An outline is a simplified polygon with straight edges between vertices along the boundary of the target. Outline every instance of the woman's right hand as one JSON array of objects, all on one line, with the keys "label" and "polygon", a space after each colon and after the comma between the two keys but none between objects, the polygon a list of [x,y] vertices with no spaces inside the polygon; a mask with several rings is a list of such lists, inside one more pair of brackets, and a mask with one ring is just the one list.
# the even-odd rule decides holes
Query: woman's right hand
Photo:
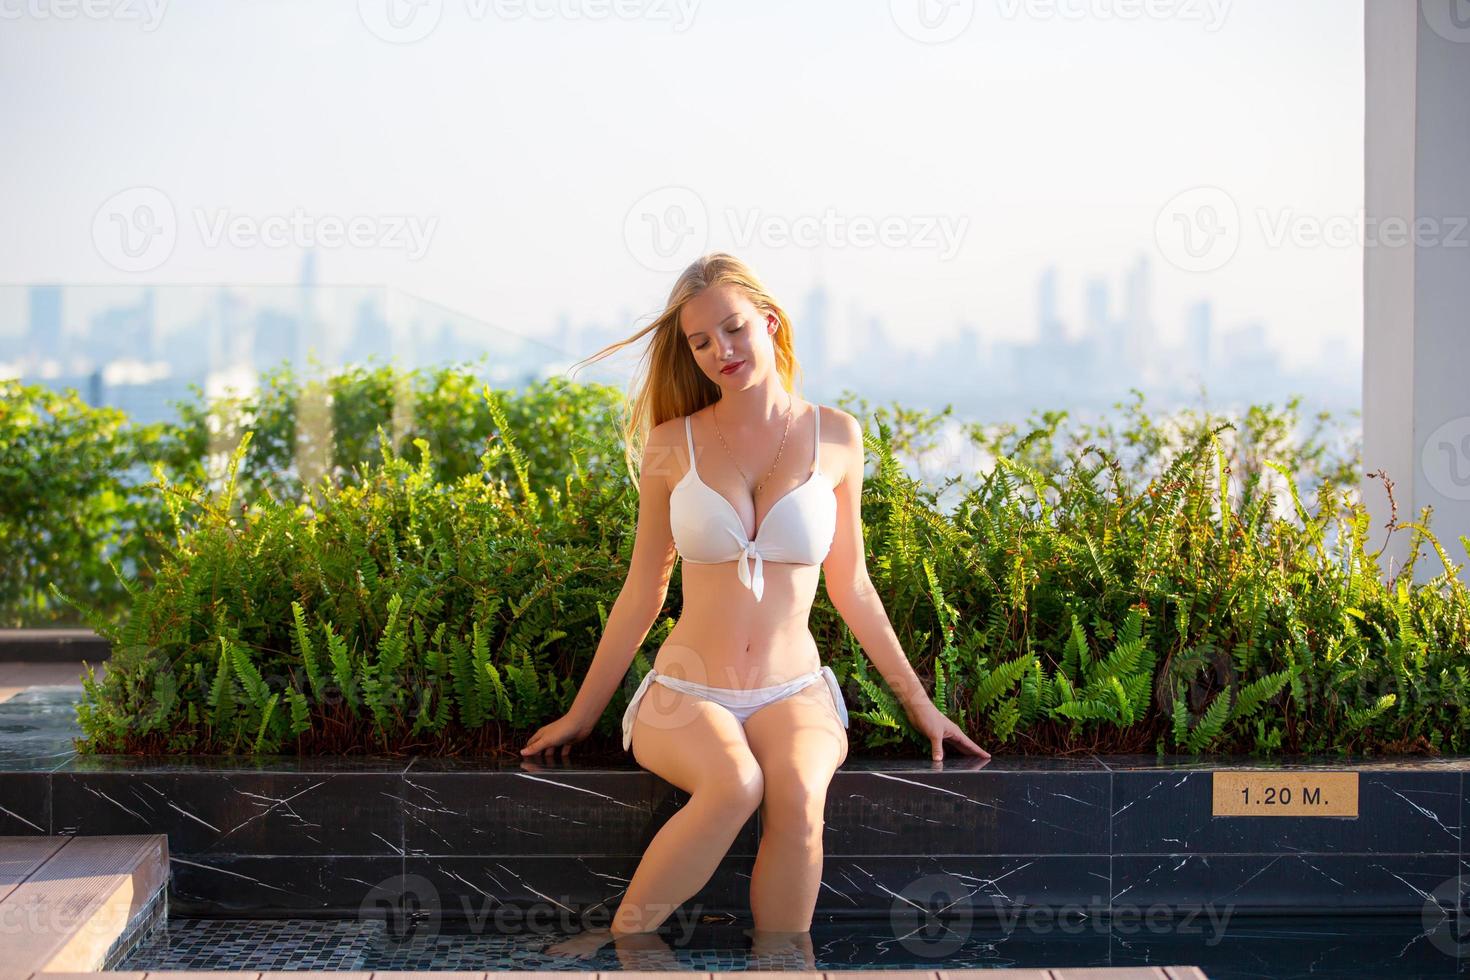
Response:
[{"label": "woman's right hand", "polygon": [[555,751],[558,746],[562,747],[561,757],[563,761],[569,758],[572,744],[589,736],[592,730],[592,726],[582,724],[569,713],[537,730],[520,751],[524,759],[541,754],[546,762],[555,757]]}]

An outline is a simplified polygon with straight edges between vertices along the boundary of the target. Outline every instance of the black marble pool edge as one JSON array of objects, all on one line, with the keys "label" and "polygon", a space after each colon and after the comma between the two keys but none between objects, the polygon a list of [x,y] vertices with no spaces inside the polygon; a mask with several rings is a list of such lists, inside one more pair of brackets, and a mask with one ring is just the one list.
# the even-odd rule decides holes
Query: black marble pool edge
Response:
[{"label": "black marble pool edge", "polygon": [[0,662],[61,664],[76,663],[80,674],[80,663],[84,661],[96,665],[111,658],[111,642],[86,627],[44,628],[0,628]]},{"label": "black marble pool edge", "polygon": [[[993,918],[1032,908],[1140,915],[1159,909],[1254,915],[1310,912],[1419,914],[1466,904],[1470,876],[1462,833],[1470,758],[1223,760],[1147,756],[997,757],[982,765],[963,755],[942,762],[850,759],[835,776],[827,796],[821,919],[901,915],[921,905]],[[566,918],[613,908],[653,835],[688,797],[637,766],[483,764],[426,758],[184,758],[156,761],[59,753],[0,763],[0,834],[169,834],[169,907],[177,916],[380,916],[407,904],[469,919],[512,913]],[[1240,769],[1346,769],[1359,772],[1359,817],[1211,817],[1211,773]],[[759,813],[749,819],[709,884],[689,904],[708,914],[744,914],[760,833]]]}]

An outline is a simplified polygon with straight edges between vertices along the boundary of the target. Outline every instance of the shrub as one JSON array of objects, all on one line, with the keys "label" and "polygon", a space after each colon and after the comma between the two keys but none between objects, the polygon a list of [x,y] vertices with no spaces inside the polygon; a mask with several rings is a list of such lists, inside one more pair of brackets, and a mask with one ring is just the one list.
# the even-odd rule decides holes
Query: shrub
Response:
[{"label": "shrub", "polygon": [[[1284,432],[1281,417],[1265,409],[1239,438],[1231,424],[1207,417],[1182,427],[1183,448],[1130,465],[1116,449],[1140,431],[1091,430],[1103,441],[1061,452],[1063,415],[1028,433],[996,436],[1003,454],[947,511],[937,505],[940,490],[907,475],[894,450],[900,439],[883,415],[867,419],[863,443],[872,468],[861,503],[869,569],[901,645],[941,708],[990,750],[1031,753],[1084,751],[1287,752],[1463,751],[1470,680],[1470,598],[1424,515],[1391,531],[1412,534],[1415,558],[1427,545],[1448,571],[1414,586],[1412,563],[1387,581],[1379,574],[1366,511],[1334,479],[1354,466],[1309,453],[1285,457],[1317,480],[1311,509],[1290,466],[1251,451],[1255,432]],[[346,480],[327,474],[293,498],[288,485],[237,505],[237,477],[254,439],[246,433],[217,492],[160,474],[156,490],[168,505],[173,537],[150,589],[135,589],[126,624],[89,613],[89,621],[115,645],[105,680],[89,675],[80,712],[87,751],[514,753],[527,734],[569,707],[627,570],[638,507],[611,424],[549,426],[536,444],[535,413],[481,390],[491,428],[477,467],[442,480],[428,439],[414,438],[415,460],[397,456],[390,436],[374,434],[381,464],[357,466]],[[850,697],[854,747],[877,753],[927,749],[825,596],[818,596],[810,627]],[[635,667],[587,748],[619,754],[617,715],[674,622],[667,608],[634,658]],[[531,461],[560,461],[558,480],[541,479]]]}]

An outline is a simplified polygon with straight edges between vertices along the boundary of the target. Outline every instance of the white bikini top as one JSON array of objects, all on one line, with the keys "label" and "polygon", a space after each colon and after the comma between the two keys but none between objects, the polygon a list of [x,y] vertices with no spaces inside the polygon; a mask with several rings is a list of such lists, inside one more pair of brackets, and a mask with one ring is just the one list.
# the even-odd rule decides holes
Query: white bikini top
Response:
[{"label": "white bikini top", "polygon": [[[684,418],[689,452],[689,469],[670,494],[670,527],[677,551],[687,563],[714,564],[738,560],[739,580],[760,600],[763,593],[763,562],[768,561],[806,565],[817,565],[828,555],[836,530],[836,503],[833,486],[816,478],[820,475],[820,405],[815,412],[816,443],[811,473],[803,483],[780,498],[768,512],[753,539],[746,537],[744,526],[732,504],[698,476],[689,415]],[[753,573],[745,559],[754,558]]]}]

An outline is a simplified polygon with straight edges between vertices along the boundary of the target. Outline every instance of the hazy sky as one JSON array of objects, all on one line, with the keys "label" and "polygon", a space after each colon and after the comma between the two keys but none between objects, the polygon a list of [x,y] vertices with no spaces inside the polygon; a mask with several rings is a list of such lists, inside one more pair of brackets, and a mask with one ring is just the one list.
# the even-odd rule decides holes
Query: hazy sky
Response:
[{"label": "hazy sky", "polygon": [[[208,0],[0,0],[0,229],[0,283],[282,283],[297,277],[303,241],[316,240],[323,283],[385,283],[528,335],[548,331],[561,311],[578,323],[655,314],[674,279],[657,241],[732,250],[749,260],[794,310],[818,273],[833,291],[836,330],[851,309],[878,316],[904,341],[929,350],[966,321],[997,337],[1033,333],[1037,275],[1050,262],[1061,275],[1062,311],[1077,329],[1086,277],[1108,275],[1119,297],[1123,271],[1141,251],[1153,259],[1157,317],[1167,334],[1197,298],[1213,299],[1222,328],[1259,318],[1291,359],[1315,356],[1329,339],[1356,343],[1361,327],[1361,251],[1351,226],[1363,206],[1361,0],[922,0],[852,0],[797,4],[772,0],[442,0]],[[1339,245],[1294,244],[1280,233],[1325,225],[1345,233]],[[865,244],[860,225],[887,220],[886,240]],[[355,217],[354,244],[321,239]]]}]

